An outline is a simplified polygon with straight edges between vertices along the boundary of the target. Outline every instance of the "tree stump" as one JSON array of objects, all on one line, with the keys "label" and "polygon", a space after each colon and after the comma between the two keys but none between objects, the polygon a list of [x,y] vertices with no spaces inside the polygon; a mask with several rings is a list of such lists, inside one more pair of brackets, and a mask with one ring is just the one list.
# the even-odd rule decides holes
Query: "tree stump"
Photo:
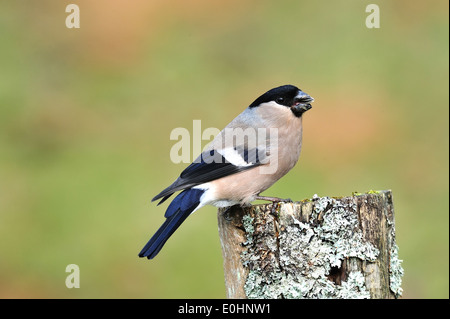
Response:
[{"label": "tree stump", "polygon": [[394,212],[391,191],[371,191],[365,194],[355,194],[350,197],[335,198],[314,196],[311,200],[258,205],[247,207],[234,206],[227,209],[219,209],[218,214],[219,232],[223,255],[227,298],[389,298],[398,298],[402,295],[401,280],[403,273],[395,239]]}]

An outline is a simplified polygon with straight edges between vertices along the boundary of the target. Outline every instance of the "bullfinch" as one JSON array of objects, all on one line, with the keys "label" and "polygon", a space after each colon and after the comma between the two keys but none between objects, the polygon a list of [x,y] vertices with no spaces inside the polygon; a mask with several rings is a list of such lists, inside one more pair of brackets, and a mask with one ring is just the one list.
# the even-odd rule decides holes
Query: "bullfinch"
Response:
[{"label": "bullfinch", "polygon": [[299,158],[302,144],[302,117],[305,112],[310,109],[313,98],[293,85],[284,85],[272,89],[260,96],[235,118],[205,147],[203,151],[180,175],[172,184],[154,197],[151,201],[160,200],[158,205],[166,201],[174,192],[182,191],[172,200],[165,213],[165,221],[140,252],[139,257],[155,258],[168,239],[189,215],[205,205],[212,205],[218,207],[227,207],[235,205],[248,205],[255,200],[268,200],[274,202],[280,201],[280,198],[263,196],[259,194],[271,186],[294,167]]}]

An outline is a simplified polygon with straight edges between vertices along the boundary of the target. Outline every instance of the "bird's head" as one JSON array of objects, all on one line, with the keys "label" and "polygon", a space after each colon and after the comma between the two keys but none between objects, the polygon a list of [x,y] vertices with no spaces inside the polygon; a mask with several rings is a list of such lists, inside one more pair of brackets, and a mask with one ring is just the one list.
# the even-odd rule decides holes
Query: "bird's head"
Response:
[{"label": "bird's head", "polygon": [[260,106],[266,103],[275,103],[281,106],[288,107],[296,117],[300,117],[303,113],[312,108],[311,104],[314,100],[313,98],[301,90],[296,87],[292,85],[284,85],[279,87],[274,88],[268,91],[256,99],[249,107],[251,108]]}]

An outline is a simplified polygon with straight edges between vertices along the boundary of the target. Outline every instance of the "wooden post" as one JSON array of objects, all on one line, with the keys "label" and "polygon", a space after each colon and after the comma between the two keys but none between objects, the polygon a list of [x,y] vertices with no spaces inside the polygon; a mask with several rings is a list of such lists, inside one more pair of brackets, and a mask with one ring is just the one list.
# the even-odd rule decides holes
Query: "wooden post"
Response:
[{"label": "wooden post", "polygon": [[355,194],[350,197],[335,198],[314,196],[312,200],[290,203],[276,203],[276,210],[269,204],[257,205],[243,208],[236,206],[218,211],[219,232],[223,255],[227,298],[398,298],[402,295],[401,280],[403,272],[398,255],[398,248],[395,241],[394,212],[391,191],[372,191],[365,194]]}]

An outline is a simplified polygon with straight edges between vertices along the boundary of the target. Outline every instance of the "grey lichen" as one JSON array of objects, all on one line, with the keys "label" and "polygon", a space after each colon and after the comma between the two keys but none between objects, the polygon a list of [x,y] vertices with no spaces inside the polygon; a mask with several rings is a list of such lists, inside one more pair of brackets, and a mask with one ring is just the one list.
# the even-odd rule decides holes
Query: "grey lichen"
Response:
[{"label": "grey lichen", "polygon": [[[369,298],[370,294],[365,286],[364,276],[358,271],[350,271],[346,277],[338,284],[328,279],[332,270],[341,267],[343,260],[352,256],[368,262],[375,260],[379,252],[373,245],[365,241],[359,228],[355,204],[347,204],[337,199],[326,197],[321,198],[315,195],[312,200],[314,204],[313,211],[307,222],[300,221],[292,214],[283,214],[289,217],[282,220],[276,220],[278,230],[276,239],[267,250],[273,252],[276,247],[276,262],[271,262],[268,266],[260,252],[267,246],[267,239],[258,241],[254,236],[255,226],[253,217],[244,215],[244,225],[247,235],[246,245],[248,249],[241,256],[243,265],[249,268],[249,272],[244,289],[248,298]],[[285,209],[288,204],[282,204],[280,210]]]},{"label": "grey lichen", "polygon": [[395,238],[396,234],[395,233],[395,225],[394,221],[387,218],[388,224],[390,230],[391,248],[389,254],[389,277],[390,289],[394,294],[397,299],[402,296],[403,290],[401,287],[402,282],[402,278],[404,274],[404,271],[402,265],[403,260],[399,259],[398,251],[399,249],[396,243]]},{"label": "grey lichen", "polygon": [[252,244],[253,240],[252,235],[254,232],[254,228],[253,223],[254,219],[249,215],[244,215],[243,218],[243,225],[245,232],[247,236],[247,241],[243,244],[246,245]]},{"label": "grey lichen", "polygon": [[398,257],[398,245],[394,244],[390,252],[390,266],[389,271],[390,275],[389,279],[390,283],[390,290],[395,294],[396,298],[400,297],[403,293],[403,289],[401,288],[402,280],[404,273],[403,267],[401,265],[402,261]]},{"label": "grey lichen", "polygon": [[373,245],[363,240],[362,233],[359,229],[358,224],[358,219],[356,213],[356,204],[344,204],[338,200],[325,197],[318,200],[313,212],[318,215],[328,207],[333,207],[324,213],[322,224],[316,228],[316,232],[319,238],[328,242],[333,243],[333,253],[337,260],[332,266],[340,267],[340,261],[345,257],[357,257],[363,260],[374,261],[379,252]]},{"label": "grey lichen", "polygon": [[349,274],[347,281],[343,282],[341,287],[338,292],[338,298],[345,299],[356,299],[354,298],[363,299],[370,299],[370,294],[367,290],[365,286],[365,279],[362,273],[358,271],[354,271]]}]

